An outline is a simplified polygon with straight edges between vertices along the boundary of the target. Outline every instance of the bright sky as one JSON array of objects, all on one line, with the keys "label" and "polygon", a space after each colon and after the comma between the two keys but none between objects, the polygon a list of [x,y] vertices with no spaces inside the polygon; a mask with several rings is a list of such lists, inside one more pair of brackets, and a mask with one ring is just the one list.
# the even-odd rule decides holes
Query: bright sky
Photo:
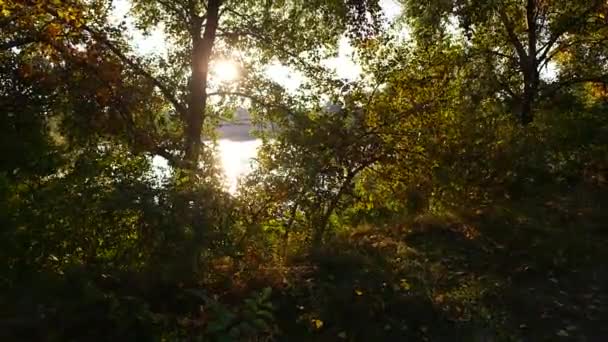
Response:
[{"label": "bright sky", "polygon": [[[226,139],[219,139],[217,149],[225,175],[228,190],[233,194],[236,189],[239,178],[251,170],[251,161],[255,156],[258,148],[262,143],[258,140],[237,141]],[[118,23],[124,20],[130,28],[129,34],[132,35],[132,41],[137,51],[142,54],[164,54],[167,49],[162,27],[157,28],[151,34],[146,36],[134,27],[133,18],[128,15],[131,6],[129,0],[114,0],[114,20]],[[337,57],[331,58],[322,62],[324,66],[335,71],[339,77],[349,80],[356,80],[361,74],[361,68],[354,60],[354,50],[347,38],[341,38]],[[288,67],[277,63],[266,66],[266,72],[269,77],[286,88],[290,92],[296,91],[302,80],[301,75]],[[222,61],[211,73],[225,81],[230,81],[238,78],[237,72],[231,68],[229,61]],[[380,4],[387,19],[391,22],[400,12],[402,7],[394,0],[380,0]],[[166,160],[157,156],[153,162],[159,171],[166,174],[168,169]]]},{"label": "bright sky", "polygon": [[[133,37],[132,41],[138,51],[143,54],[163,54],[166,50],[166,41],[164,38],[162,27],[157,28],[148,36],[144,36],[141,31],[135,29],[132,19],[128,14],[131,5],[129,0],[116,0],[114,3],[114,20],[118,22],[125,20],[131,29],[130,33]],[[338,56],[327,60],[323,62],[324,65],[336,71],[337,75],[342,78],[352,80],[358,78],[361,72],[361,68],[353,60],[353,49],[346,38],[342,38],[339,43],[339,47]],[[298,74],[288,67],[280,64],[272,64],[266,67],[268,76],[291,91],[295,91],[301,82],[301,78]],[[380,0],[380,4],[387,19],[391,21],[400,13],[401,9],[400,5],[394,0]]]}]

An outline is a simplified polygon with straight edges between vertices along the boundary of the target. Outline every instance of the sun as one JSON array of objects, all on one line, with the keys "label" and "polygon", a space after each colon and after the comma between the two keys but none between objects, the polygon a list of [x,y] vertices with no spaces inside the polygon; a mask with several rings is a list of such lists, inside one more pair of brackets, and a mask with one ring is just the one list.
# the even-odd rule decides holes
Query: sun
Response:
[{"label": "sun", "polygon": [[230,82],[236,80],[239,76],[239,69],[238,65],[234,62],[230,60],[220,60],[213,63],[212,69],[213,77],[220,82]]}]

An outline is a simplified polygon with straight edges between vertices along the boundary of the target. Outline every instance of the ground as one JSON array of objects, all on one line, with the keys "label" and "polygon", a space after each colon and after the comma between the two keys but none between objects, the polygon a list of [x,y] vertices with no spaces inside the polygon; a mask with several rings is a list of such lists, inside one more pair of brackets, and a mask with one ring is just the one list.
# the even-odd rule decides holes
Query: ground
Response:
[{"label": "ground", "polygon": [[279,328],[292,341],[405,341],[604,341],[608,336],[608,268],[604,261],[608,255],[608,213],[601,212],[606,192],[602,188],[579,187],[575,188],[546,189],[537,195],[519,199],[507,199],[482,208],[469,209],[461,212],[427,213],[400,227],[366,227],[348,235],[337,236],[329,248],[308,259],[297,259],[284,269],[285,279],[276,288],[273,298],[279,304],[276,316]]}]

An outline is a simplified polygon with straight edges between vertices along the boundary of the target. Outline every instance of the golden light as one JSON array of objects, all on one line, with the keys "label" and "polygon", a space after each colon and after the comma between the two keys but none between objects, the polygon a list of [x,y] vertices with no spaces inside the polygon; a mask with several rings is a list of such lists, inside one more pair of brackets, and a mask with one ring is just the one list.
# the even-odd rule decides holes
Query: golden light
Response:
[{"label": "golden light", "polygon": [[235,62],[228,60],[219,60],[214,63],[212,67],[212,73],[214,78],[220,82],[230,82],[236,80],[239,76],[239,66]]},{"label": "golden light", "polygon": [[221,163],[226,180],[226,185],[229,192],[234,194],[236,191],[238,179],[248,174],[251,170],[251,162],[256,155],[258,149],[262,144],[261,140],[234,141],[230,140],[222,139],[218,143],[218,151],[221,161]]}]

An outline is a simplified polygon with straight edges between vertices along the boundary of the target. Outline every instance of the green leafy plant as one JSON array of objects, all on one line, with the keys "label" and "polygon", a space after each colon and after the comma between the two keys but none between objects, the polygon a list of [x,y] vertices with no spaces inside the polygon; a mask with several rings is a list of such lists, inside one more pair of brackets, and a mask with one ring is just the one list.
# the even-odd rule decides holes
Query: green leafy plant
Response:
[{"label": "green leafy plant", "polygon": [[218,342],[239,341],[245,341],[263,337],[270,339],[278,333],[274,313],[275,308],[271,302],[272,289],[269,286],[259,291],[244,299],[242,303],[236,307],[227,305],[214,298],[210,297],[203,291],[190,289],[186,291],[194,296],[203,300],[203,310],[205,319],[202,337],[211,339]]}]

